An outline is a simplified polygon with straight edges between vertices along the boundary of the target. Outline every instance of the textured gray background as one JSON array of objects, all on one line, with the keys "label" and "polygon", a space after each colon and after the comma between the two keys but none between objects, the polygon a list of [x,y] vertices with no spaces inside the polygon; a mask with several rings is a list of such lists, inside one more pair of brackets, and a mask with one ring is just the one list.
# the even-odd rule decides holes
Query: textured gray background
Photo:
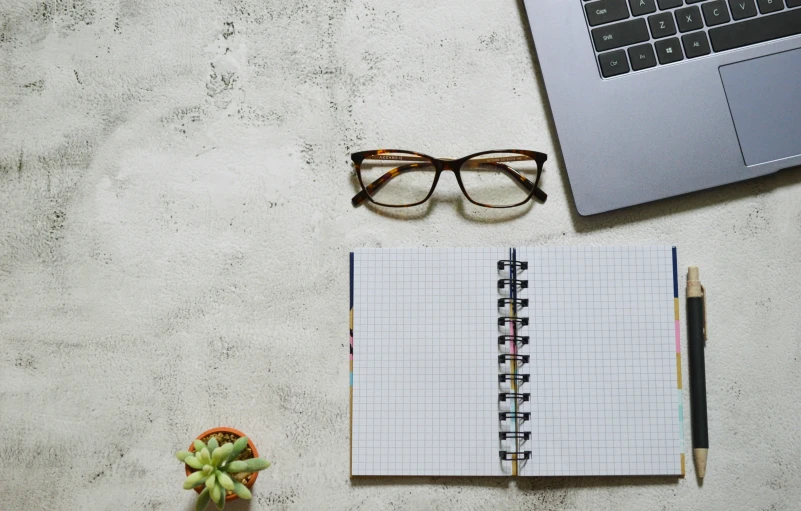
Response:
[{"label": "textured gray background", "polygon": [[[4,0],[0,9],[0,482],[1,509],[189,509],[192,495],[180,489],[182,467],[171,455],[206,428],[226,423],[247,431],[274,466],[260,476],[249,509],[580,509],[797,509],[801,494],[801,366],[801,172],[796,171],[590,219],[575,216],[521,6],[516,0],[404,1],[122,0]],[[677,243],[681,267],[698,263],[709,294],[708,386],[712,446],[707,482],[699,490],[690,465],[687,479],[412,479],[348,480],[347,251],[356,246],[432,246],[633,243]],[[481,211],[464,204],[452,178],[444,180],[429,208],[389,214],[348,204],[354,188],[347,154],[353,150],[390,146],[415,149],[447,157],[502,145],[538,149],[552,155],[543,182],[549,202],[509,212]]]}]

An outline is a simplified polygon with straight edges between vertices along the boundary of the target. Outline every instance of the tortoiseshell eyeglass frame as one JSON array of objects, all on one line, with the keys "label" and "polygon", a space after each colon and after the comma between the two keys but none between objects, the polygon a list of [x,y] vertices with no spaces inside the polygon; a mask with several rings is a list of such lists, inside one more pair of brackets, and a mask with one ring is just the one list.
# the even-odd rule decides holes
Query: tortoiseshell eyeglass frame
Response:
[{"label": "tortoiseshell eyeglass frame", "polygon": [[[403,150],[386,149],[352,153],[351,158],[362,190],[352,198],[352,207],[357,207],[366,201],[385,207],[412,207],[426,202],[432,195],[442,172],[446,170],[453,171],[460,189],[470,202],[479,206],[490,208],[508,208],[523,205],[534,197],[543,202],[547,200],[547,194],[537,186],[548,155],[536,151],[512,149],[482,151],[457,159],[437,159],[421,153]],[[509,156],[476,160],[472,162],[493,166],[518,182],[529,194],[526,199],[514,204],[504,205],[485,204],[472,199],[465,188],[461,178],[460,169],[467,161],[482,155],[504,153],[520,156]],[[413,171],[420,166],[434,166],[435,174],[431,188],[425,198],[417,202],[409,204],[385,204],[371,196],[392,179],[405,172]],[[364,184],[361,173],[362,161],[372,157],[376,159],[416,162],[391,169],[370,184]],[[537,175],[533,182],[503,162],[533,160],[537,165]]]}]

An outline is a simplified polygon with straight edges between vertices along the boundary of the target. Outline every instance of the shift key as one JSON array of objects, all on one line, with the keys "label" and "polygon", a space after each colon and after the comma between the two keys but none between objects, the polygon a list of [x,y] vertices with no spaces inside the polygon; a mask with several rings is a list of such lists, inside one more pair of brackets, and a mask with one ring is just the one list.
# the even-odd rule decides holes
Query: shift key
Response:
[{"label": "shift key", "polygon": [[645,19],[639,18],[632,20],[600,27],[592,30],[592,37],[595,45],[596,51],[600,52],[625,46],[649,40],[649,35]]}]

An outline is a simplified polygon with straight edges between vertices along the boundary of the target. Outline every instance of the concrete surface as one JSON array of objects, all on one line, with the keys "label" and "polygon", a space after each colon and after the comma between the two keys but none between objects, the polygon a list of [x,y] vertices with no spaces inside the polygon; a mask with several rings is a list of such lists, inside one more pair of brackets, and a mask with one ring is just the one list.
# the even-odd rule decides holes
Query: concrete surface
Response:
[{"label": "concrete surface", "polygon": [[[225,423],[247,431],[274,466],[259,477],[249,509],[799,509],[801,498],[801,313],[801,170],[585,220],[575,215],[521,6],[516,0],[450,1],[170,0],[5,0],[0,7],[0,457],[0,508],[12,510],[44,509],[189,510],[193,495],[181,489],[182,467],[171,455],[204,429]],[[709,295],[708,376],[711,449],[707,481],[699,489],[690,464],[687,479],[386,479],[348,480],[347,253],[356,246],[438,246],[633,243],[676,243],[682,268],[699,264]],[[418,211],[387,212],[349,206],[354,189],[348,155],[353,150],[390,146],[452,157],[502,145],[536,149],[552,154],[542,186],[551,195],[547,203],[511,211],[481,211],[464,204],[452,178],[440,184],[437,201]]]}]

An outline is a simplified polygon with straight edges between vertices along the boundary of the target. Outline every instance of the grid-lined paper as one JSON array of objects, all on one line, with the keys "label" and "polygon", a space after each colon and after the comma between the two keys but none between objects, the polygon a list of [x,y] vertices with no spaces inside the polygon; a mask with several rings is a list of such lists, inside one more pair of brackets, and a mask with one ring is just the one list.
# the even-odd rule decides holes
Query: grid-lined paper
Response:
[{"label": "grid-lined paper", "polygon": [[[518,260],[529,262],[528,269],[517,276],[530,284],[518,297],[530,299],[529,307],[518,312],[531,320],[519,333],[530,337],[530,344],[518,352],[532,356],[519,370],[532,378],[518,390],[532,395],[518,410],[532,413],[530,421],[520,423],[519,431],[531,431],[531,439],[518,447],[532,452],[531,460],[520,464],[519,475],[643,475],[680,474],[682,445],[678,409],[672,252],[670,247],[559,247],[517,249]],[[352,475],[510,475],[510,462],[500,462],[498,450],[513,447],[512,441],[500,442],[497,432],[513,430],[499,421],[498,412],[510,408],[498,401],[498,392],[509,389],[499,384],[498,354],[509,351],[498,347],[498,317],[505,314],[497,306],[497,260],[508,258],[509,249],[396,249],[355,251],[354,296]]]},{"label": "grid-lined paper", "polygon": [[352,475],[502,475],[499,457],[497,310],[497,262],[506,252],[501,249],[392,249],[388,250],[359,250],[354,253],[354,284]]},{"label": "grid-lined paper", "polygon": [[522,475],[664,475],[681,473],[676,360],[672,247],[536,247],[517,250],[521,258],[529,261],[530,299],[532,303],[530,333],[532,412],[532,458],[522,470]]}]

